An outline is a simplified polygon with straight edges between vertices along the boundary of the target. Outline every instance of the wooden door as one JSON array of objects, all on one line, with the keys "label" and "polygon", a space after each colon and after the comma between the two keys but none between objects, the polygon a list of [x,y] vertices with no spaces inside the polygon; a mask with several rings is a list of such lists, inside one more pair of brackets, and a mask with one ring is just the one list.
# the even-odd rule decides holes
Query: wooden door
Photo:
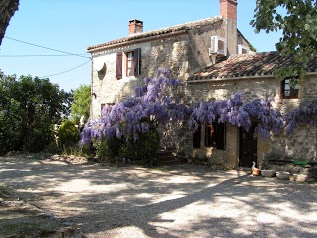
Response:
[{"label": "wooden door", "polygon": [[257,137],[255,133],[254,132],[256,125],[257,124],[253,124],[251,128],[247,132],[244,128],[240,128],[240,142],[239,163],[239,167],[244,167],[251,168],[252,164],[253,160],[257,165]]}]

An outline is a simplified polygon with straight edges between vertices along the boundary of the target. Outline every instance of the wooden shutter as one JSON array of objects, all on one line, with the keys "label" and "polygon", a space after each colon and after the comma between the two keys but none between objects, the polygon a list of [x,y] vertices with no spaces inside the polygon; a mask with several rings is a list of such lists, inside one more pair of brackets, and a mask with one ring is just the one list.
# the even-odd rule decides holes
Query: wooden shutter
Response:
[{"label": "wooden shutter", "polygon": [[138,48],[134,50],[133,57],[133,67],[134,71],[133,69],[134,76],[139,76],[141,73],[141,48]]},{"label": "wooden shutter", "polygon": [[200,142],[201,140],[201,125],[199,125],[197,129],[193,134],[193,148],[200,148],[201,144]]},{"label": "wooden shutter", "polygon": [[121,79],[122,77],[122,52],[118,52],[116,58],[116,77],[117,79]]}]

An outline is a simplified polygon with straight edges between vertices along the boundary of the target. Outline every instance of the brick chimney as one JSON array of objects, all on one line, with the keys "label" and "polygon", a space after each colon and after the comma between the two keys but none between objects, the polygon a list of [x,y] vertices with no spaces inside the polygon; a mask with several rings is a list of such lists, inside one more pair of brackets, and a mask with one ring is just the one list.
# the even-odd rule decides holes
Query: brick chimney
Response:
[{"label": "brick chimney", "polygon": [[220,15],[226,19],[231,19],[237,21],[237,0],[220,0]]},{"label": "brick chimney", "polygon": [[237,54],[237,3],[238,5],[237,0],[220,0],[220,15],[224,18],[226,29],[226,35],[228,51],[228,56],[232,55]]},{"label": "brick chimney", "polygon": [[130,20],[128,26],[128,33],[130,34],[139,33],[143,32],[143,22],[135,19],[134,20]]}]

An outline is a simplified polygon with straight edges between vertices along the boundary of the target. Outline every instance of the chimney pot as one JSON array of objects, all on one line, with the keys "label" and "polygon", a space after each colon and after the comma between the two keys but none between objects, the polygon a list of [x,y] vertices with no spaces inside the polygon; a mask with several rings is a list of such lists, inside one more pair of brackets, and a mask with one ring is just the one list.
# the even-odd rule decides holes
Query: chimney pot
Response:
[{"label": "chimney pot", "polygon": [[130,34],[139,33],[143,32],[143,22],[139,20],[135,19],[131,20],[130,19],[128,26],[128,33]]}]

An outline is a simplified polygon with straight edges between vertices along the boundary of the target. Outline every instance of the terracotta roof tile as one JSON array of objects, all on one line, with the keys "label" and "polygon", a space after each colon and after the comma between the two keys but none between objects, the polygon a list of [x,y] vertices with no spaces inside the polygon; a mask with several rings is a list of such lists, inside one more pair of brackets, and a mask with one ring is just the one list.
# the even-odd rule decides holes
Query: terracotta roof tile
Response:
[{"label": "terracotta roof tile", "polygon": [[115,46],[119,46],[122,44],[132,44],[141,39],[145,40],[149,39],[149,41],[152,37],[156,37],[159,36],[163,37],[168,34],[169,35],[177,34],[185,32],[190,29],[203,27],[204,26],[209,24],[213,24],[221,21],[224,19],[220,16],[216,16],[216,17],[209,18],[201,20],[173,26],[172,27],[164,28],[157,30],[139,33],[135,33],[122,38],[105,43],[92,46],[91,46],[86,49],[90,52],[95,51],[101,48],[103,49],[108,48],[106,47],[112,48]]},{"label": "terracotta roof tile", "polygon": [[[228,59],[216,64],[212,65],[206,67],[200,71],[195,73],[190,77],[189,77],[188,81],[197,80],[211,79],[228,78],[232,78],[250,76],[254,76],[273,75],[273,71],[277,68],[284,66],[288,66],[294,64],[293,57],[283,57],[277,52],[264,52],[260,53],[256,53],[236,55],[232,56]],[[309,72],[317,72],[317,57],[309,63],[306,70]]]}]

